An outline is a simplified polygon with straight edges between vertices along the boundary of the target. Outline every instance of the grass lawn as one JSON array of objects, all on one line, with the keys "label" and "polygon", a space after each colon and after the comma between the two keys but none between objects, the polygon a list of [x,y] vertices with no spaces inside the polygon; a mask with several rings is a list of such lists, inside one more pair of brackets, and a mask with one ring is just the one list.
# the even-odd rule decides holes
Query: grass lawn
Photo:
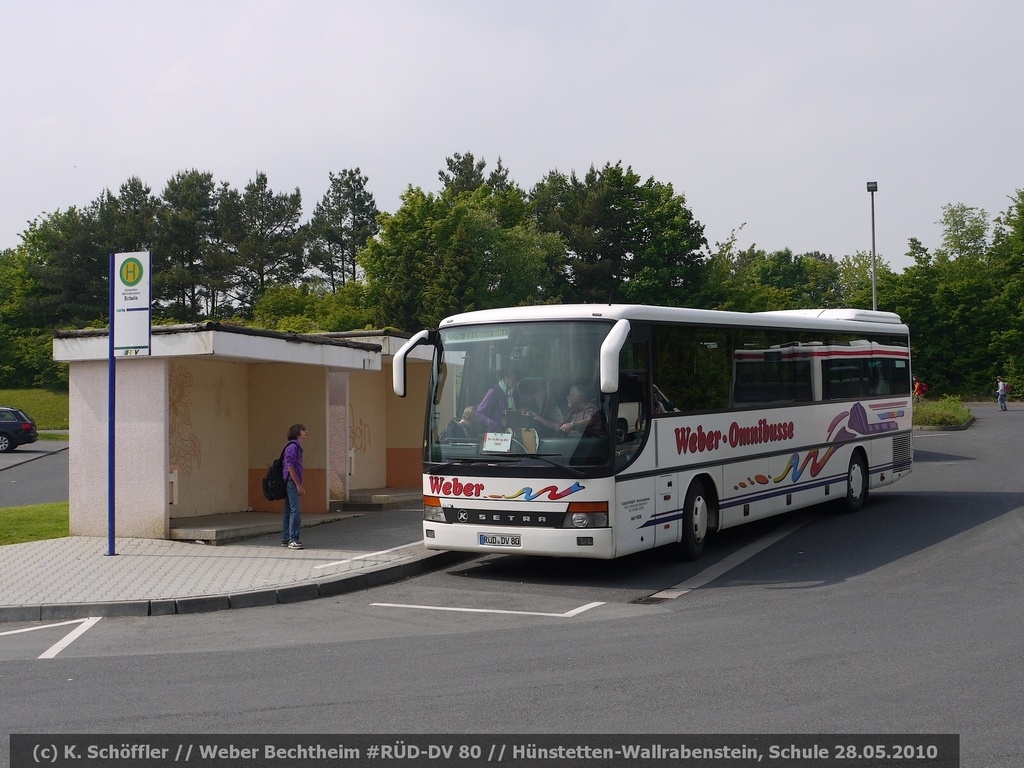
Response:
[{"label": "grass lawn", "polygon": [[69,502],[54,503],[5,508],[0,509],[0,545],[21,543],[46,539],[69,537]]},{"label": "grass lawn", "polygon": [[39,430],[67,430],[69,423],[69,397],[67,391],[52,391],[44,389],[0,389],[0,405],[10,406],[21,409],[36,421]]}]

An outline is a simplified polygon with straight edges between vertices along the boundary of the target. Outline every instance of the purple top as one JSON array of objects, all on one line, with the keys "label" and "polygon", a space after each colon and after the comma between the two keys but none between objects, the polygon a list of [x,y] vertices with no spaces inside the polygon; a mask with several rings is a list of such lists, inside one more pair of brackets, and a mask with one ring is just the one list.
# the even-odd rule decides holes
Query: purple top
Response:
[{"label": "purple top", "polygon": [[501,423],[503,411],[509,407],[507,394],[500,384],[490,388],[476,409],[477,418],[485,427],[487,431],[502,431]]},{"label": "purple top", "polygon": [[290,441],[284,450],[283,471],[285,481],[290,480],[289,467],[293,468],[300,484],[303,480],[303,450],[300,444],[296,441]]}]

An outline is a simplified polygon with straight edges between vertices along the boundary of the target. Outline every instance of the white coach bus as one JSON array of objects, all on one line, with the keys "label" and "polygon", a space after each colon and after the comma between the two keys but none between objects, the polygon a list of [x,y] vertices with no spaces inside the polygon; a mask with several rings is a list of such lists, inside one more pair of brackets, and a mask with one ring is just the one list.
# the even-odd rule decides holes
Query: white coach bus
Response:
[{"label": "white coach bus", "polygon": [[406,396],[405,356],[418,344],[433,347],[423,450],[424,543],[430,549],[611,559],[661,545],[673,545],[687,560],[700,556],[708,533],[831,500],[851,511],[861,509],[871,489],[892,483],[912,470],[911,366],[908,327],[893,313],[845,309],[744,313],[628,305],[567,305],[523,307],[465,313],[444,319],[437,330],[419,332],[394,356],[394,392]]}]

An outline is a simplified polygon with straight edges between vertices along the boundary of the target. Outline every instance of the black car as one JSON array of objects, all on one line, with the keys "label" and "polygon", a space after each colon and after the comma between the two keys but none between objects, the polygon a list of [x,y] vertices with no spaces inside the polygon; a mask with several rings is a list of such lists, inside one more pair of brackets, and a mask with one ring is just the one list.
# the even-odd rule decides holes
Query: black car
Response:
[{"label": "black car", "polygon": [[0,406],[0,453],[13,451],[18,446],[37,442],[38,434],[35,421],[22,411],[16,408],[4,406]]}]

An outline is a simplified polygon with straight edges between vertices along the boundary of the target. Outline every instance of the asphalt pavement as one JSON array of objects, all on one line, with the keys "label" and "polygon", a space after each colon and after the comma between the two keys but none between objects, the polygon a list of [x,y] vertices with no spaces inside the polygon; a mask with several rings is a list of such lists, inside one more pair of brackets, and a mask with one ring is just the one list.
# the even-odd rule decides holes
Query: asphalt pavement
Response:
[{"label": "asphalt pavement", "polygon": [[0,453],[0,508],[67,501],[69,497],[69,479],[67,453],[69,444],[66,440],[39,440],[35,443],[20,447],[8,453]]}]

